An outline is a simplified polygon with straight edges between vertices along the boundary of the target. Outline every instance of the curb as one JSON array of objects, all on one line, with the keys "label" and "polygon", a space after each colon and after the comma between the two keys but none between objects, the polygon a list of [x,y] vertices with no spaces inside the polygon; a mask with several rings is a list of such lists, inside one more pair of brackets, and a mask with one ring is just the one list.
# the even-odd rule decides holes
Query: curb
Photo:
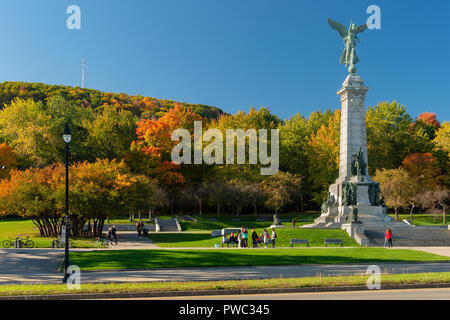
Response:
[{"label": "curb", "polygon": [[[213,296],[222,295],[246,295],[269,294],[294,293],[323,292],[358,291],[364,291],[369,290],[367,286],[361,285],[356,286],[319,287],[291,288],[252,289],[207,290],[162,292],[164,291],[133,293],[112,293],[90,294],[70,294],[48,295],[35,295],[13,296],[0,296],[0,300],[80,300],[84,299],[88,300],[93,299],[126,299],[152,297],[173,297],[196,296],[202,296],[209,295]],[[380,290],[422,289],[429,288],[450,288],[450,283],[430,283],[428,284],[408,284],[390,285],[382,286]]]}]

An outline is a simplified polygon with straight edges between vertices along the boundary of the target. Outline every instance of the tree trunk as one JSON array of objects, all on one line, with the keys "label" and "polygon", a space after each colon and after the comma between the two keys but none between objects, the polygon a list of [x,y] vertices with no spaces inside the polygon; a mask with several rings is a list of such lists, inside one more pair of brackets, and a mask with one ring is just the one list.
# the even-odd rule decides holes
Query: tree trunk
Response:
[{"label": "tree trunk", "polygon": [[413,220],[413,212],[415,207],[415,203],[412,203],[412,205],[410,211],[410,219],[412,223]]},{"label": "tree trunk", "polygon": [[141,212],[142,211],[138,210],[138,215],[140,221],[141,219]]},{"label": "tree trunk", "polygon": [[300,196],[300,208],[302,214],[304,211],[304,207],[303,192]]},{"label": "tree trunk", "polygon": [[198,199],[199,213],[199,215],[202,215],[202,200],[200,199]]},{"label": "tree trunk", "polygon": [[216,201],[217,205],[217,216],[220,216],[220,205],[219,201]]},{"label": "tree trunk", "polygon": [[255,200],[254,203],[254,215],[257,215],[257,205]]},{"label": "tree trunk", "polygon": [[149,221],[151,221],[152,215],[152,211],[150,208],[148,215],[149,213]]},{"label": "tree trunk", "polygon": [[399,219],[398,212],[399,208],[395,207],[397,208],[394,208],[395,212],[395,220],[398,221]]}]

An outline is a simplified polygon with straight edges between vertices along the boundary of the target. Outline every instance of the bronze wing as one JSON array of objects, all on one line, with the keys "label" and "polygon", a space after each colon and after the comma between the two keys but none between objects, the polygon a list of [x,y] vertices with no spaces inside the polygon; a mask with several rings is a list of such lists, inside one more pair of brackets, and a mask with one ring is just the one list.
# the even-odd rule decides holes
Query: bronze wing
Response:
[{"label": "bronze wing", "polygon": [[335,21],[328,18],[327,19],[328,23],[330,26],[332,28],[338,31],[338,32],[343,39],[347,34],[347,28],[343,25]]},{"label": "bronze wing", "polygon": [[358,33],[360,33],[366,30],[367,28],[367,24],[363,25],[361,25],[355,28],[355,32]]}]

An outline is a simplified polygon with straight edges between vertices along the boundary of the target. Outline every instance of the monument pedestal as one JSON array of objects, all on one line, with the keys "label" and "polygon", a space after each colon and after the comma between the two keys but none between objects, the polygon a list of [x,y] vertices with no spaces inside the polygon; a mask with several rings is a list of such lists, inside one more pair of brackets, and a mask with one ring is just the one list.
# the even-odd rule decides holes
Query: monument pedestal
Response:
[{"label": "monument pedestal", "polygon": [[386,209],[381,203],[379,184],[371,179],[368,173],[367,144],[365,110],[365,95],[368,90],[360,76],[353,74],[349,74],[343,83],[341,88],[337,93],[341,98],[340,156],[339,171],[339,176],[335,183],[330,186],[329,194],[322,207],[322,215],[309,227],[342,227],[353,206],[357,208],[359,220],[364,224],[383,224],[394,220],[386,215]]},{"label": "monument pedestal", "polygon": [[341,229],[345,230],[349,235],[352,238],[356,240],[359,244],[363,246],[367,246],[369,244],[369,240],[364,234],[364,227],[363,223],[346,223],[341,226]]}]

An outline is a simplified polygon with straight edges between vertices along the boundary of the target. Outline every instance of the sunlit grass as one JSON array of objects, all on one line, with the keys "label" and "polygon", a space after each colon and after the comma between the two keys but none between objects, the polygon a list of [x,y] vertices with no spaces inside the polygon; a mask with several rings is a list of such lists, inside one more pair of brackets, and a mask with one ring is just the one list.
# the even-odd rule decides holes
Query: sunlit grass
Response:
[{"label": "sunlit grass", "polygon": [[96,250],[88,252],[71,252],[71,263],[77,265],[83,270],[111,270],[169,268],[196,267],[254,266],[288,265],[325,264],[356,263],[410,262],[450,261],[450,258],[419,251],[403,249],[369,248],[318,248],[284,249],[262,248],[258,249],[238,249],[234,250],[220,249],[205,250],[200,249],[160,250],[120,250],[106,251]]},{"label": "sunlit grass", "polygon": [[[360,286],[366,284],[368,276],[341,276],[267,279],[255,280],[200,281],[194,282],[165,282],[131,283],[89,284],[81,284],[80,290],[69,289],[64,285],[60,284],[56,285],[0,285],[0,296],[46,295],[65,294],[81,294],[136,293],[159,292],[175,292],[209,290],[236,290],[257,289],[325,287]],[[450,273],[422,273],[418,274],[408,274],[386,275],[381,275],[381,287],[388,285],[423,284],[444,283],[450,283]]]}]

